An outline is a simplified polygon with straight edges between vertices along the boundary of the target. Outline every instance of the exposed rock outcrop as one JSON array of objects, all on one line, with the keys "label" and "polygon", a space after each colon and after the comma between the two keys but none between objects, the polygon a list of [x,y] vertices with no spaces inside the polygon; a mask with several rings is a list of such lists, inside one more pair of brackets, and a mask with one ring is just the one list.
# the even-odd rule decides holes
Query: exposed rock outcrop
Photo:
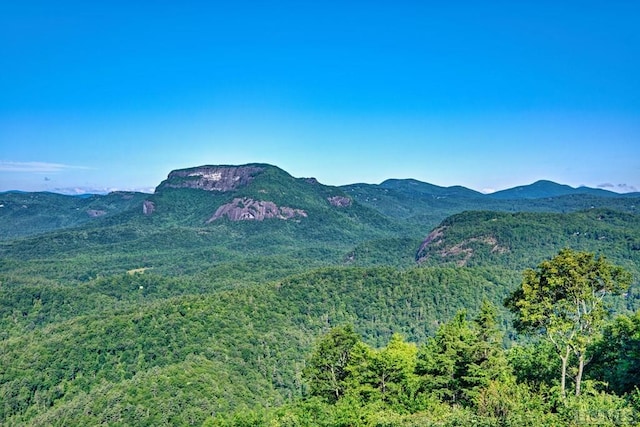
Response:
[{"label": "exposed rock outcrop", "polygon": [[339,207],[347,207],[351,206],[352,202],[353,201],[349,198],[344,196],[335,196],[331,197],[326,198],[332,206]]},{"label": "exposed rock outcrop", "polygon": [[246,165],[244,166],[204,166],[186,169],[172,171],[168,176],[168,178],[159,185],[156,190],[164,188],[188,188],[199,189],[209,191],[219,191],[224,192],[233,190],[245,186],[251,182],[255,176],[264,170],[262,166]]},{"label": "exposed rock outcrop", "polygon": [[427,247],[432,246],[437,246],[442,244],[443,242],[442,238],[444,233],[443,233],[446,227],[440,227],[433,230],[425,239],[418,250],[418,254],[417,258],[419,259],[422,257],[424,257],[427,250]]},{"label": "exposed rock outcrop", "polygon": [[144,202],[143,200],[143,205],[142,207],[144,216],[145,215],[152,215],[155,210],[155,205],[152,201],[146,200]]},{"label": "exposed rock outcrop", "polygon": [[218,219],[225,217],[232,221],[254,220],[261,221],[265,219],[274,218],[285,220],[291,219],[297,217],[307,217],[307,213],[303,210],[289,207],[279,207],[274,203],[270,201],[256,201],[250,198],[236,198],[231,202],[223,205],[218,208],[215,213],[206,223],[209,223]]},{"label": "exposed rock outcrop", "polygon": [[454,245],[447,245],[444,239],[444,235],[447,227],[443,226],[432,231],[422,243],[417,253],[416,258],[417,262],[422,262],[431,256],[437,256],[443,259],[450,259],[460,266],[465,266],[475,253],[474,244],[478,244],[485,245],[490,248],[491,253],[503,254],[509,252],[509,248],[505,246],[500,245],[497,239],[493,236],[484,236],[468,238]]}]

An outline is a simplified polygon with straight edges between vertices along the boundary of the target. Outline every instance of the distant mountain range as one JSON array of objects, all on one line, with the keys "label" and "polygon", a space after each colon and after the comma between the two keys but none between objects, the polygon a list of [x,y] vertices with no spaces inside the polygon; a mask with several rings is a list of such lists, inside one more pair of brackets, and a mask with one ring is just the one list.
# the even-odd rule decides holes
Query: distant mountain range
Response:
[{"label": "distant mountain range", "polygon": [[[640,192],[622,194],[600,189],[584,187],[575,188],[545,180],[488,194],[484,194],[461,186],[442,187],[412,179],[390,179],[378,184],[353,184],[336,187],[323,185],[313,178],[295,178],[278,167],[258,163],[243,165],[209,165],[171,171],[167,179],[157,186],[154,194],[131,192],[116,192],[105,195],[91,195],[73,196],[54,193],[12,191],[0,193],[0,239],[7,239],[76,226],[117,216],[130,211],[142,216],[170,215],[176,221],[198,225],[224,217],[231,220],[242,220],[279,218],[312,221],[322,216],[333,215],[342,210],[341,215],[350,215],[359,210],[358,218],[372,220],[381,214],[386,218],[406,220],[401,227],[418,227],[422,230],[434,226],[450,215],[469,210],[566,212],[597,207],[612,207],[623,212],[636,212]],[[188,192],[194,190],[205,190],[200,196]],[[378,217],[377,222],[386,221]],[[184,195],[177,199],[176,194]]]},{"label": "distant mountain range", "polygon": [[[539,180],[531,184],[518,186],[489,193],[484,193],[458,185],[454,186],[444,187],[410,178],[404,179],[392,179],[386,180],[379,184],[368,184],[358,183],[339,186],[341,188],[353,188],[365,186],[375,187],[408,193],[416,193],[438,197],[486,197],[498,199],[529,199],[544,198],[578,194],[589,194],[604,197],[640,197],[640,192],[631,192],[621,193],[599,188],[593,188],[584,186],[574,187],[565,184],[561,184],[548,180]],[[94,193],[88,192],[77,193],[62,189],[60,190],[31,192],[19,190],[11,190],[0,192],[0,195],[7,194],[50,193],[79,197],[89,197],[95,195],[105,195],[109,193],[98,191]],[[275,167],[270,165],[262,164],[249,164],[245,165],[213,165],[193,167],[170,172],[169,179],[182,171],[190,171],[205,167],[225,167],[230,168],[249,167],[257,165]],[[123,193],[134,193],[139,191],[128,191],[117,191]]]},{"label": "distant mountain range", "polygon": [[618,193],[602,189],[583,186],[576,188],[546,180],[540,180],[528,185],[519,186],[486,194],[461,186],[443,187],[413,179],[389,179],[378,185],[360,184],[345,185],[341,188],[355,188],[364,186],[377,187],[409,194],[429,196],[436,198],[486,198],[508,200],[533,199],[546,198],[580,194],[585,194],[603,197],[640,197],[640,192],[626,193]]}]

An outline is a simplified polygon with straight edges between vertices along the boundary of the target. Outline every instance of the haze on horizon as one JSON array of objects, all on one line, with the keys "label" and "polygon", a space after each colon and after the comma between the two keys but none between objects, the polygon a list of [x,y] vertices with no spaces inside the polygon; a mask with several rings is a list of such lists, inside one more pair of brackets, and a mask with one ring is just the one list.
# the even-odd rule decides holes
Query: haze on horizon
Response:
[{"label": "haze on horizon", "polygon": [[500,2],[481,5],[477,2],[327,2],[311,5],[287,0],[279,3],[186,1],[178,3],[132,2],[28,1],[0,4],[0,190],[51,191],[106,191],[114,189],[151,190],[173,169],[209,164],[271,163],[298,177],[314,176],[324,184],[378,183],[390,178],[412,178],[442,186],[462,185],[485,193],[545,179],[577,187],[583,185],[623,192],[640,190],[640,31],[637,24],[640,3],[624,1]]}]

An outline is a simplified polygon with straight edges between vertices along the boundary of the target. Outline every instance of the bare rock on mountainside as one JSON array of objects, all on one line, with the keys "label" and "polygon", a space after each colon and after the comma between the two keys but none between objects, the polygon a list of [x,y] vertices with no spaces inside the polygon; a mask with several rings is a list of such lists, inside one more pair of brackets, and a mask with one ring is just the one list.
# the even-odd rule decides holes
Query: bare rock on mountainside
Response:
[{"label": "bare rock on mountainside", "polygon": [[155,205],[152,201],[146,200],[144,200],[143,205],[143,214],[148,216],[149,215],[153,214],[153,213],[155,210]]},{"label": "bare rock on mountainside", "polygon": [[421,245],[418,251],[419,257],[421,253],[422,254],[426,253],[428,245],[436,246],[442,244],[443,242],[442,238],[444,233],[443,233],[446,227],[438,227],[431,232],[425,239]]},{"label": "bare rock on mountainside", "polygon": [[331,197],[326,198],[332,206],[339,207],[347,207],[351,206],[352,202],[350,198],[342,196],[335,196]]},{"label": "bare rock on mountainside", "polygon": [[450,259],[460,266],[465,266],[474,254],[474,244],[479,244],[483,245],[489,249],[491,253],[503,254],[509,252],[509,248],[499,244],[497,238],[489,235],[485,236],[473,237],[465,239],[453,245],[447,245],[444,238],[447,226],[435,228],[425,239],[418,250],[416,257],[417,262],[421,263],[431,256],[437,256],[442,260]]},{"label": "bare rock on mountainside", "polygon": [[232,221],[254,220],[261,221],[265,219],[276,218],[286,220],[296,217],[307,217],[307,213],[303,210],[289,207],[279,207],[274,203],[270,201],[256,201],[250,198],[236,198],[231,202],[223,205],[218,208],[215,213],[206,223],[209,223],[218,219],[225,217]]},{"label": "bare rock on mountainside", "polygon": [[165,188],[188,188],[224,192],[233,190],[247,185],[253,180],[254,176],[263,171],[264,167],[249,165],[243,166],[205,166],[171,171],[167,179],[158,186],[158,189]]}]

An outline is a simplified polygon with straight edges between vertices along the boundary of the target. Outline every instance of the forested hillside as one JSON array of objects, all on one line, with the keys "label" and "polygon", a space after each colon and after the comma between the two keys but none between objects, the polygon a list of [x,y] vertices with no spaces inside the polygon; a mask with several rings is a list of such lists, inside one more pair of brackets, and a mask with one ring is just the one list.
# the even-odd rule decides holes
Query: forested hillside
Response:
[{"label": "forested hillside", "polygon": [[12,192],[0,193],[0,240],[6,240],[76,226],[90,222],[95,219],[115,215],[125,211],[138,208],[146,195],[133,192],[116,192],[106,195],[69,196],[59,194],[42,192],[36,193]]},{"label": "forested hillside", "polygon": [[548,213],[531,213],[527,212],[507,213],[483,211],[467,212],[451,216],[439,224],[426,238],[417,253],[417,262],[434,265],[449,263],[460,265],[500,265],[515,269],[534,266],[559,248],[566,247],[606,254],[617,262],[630,269],[635,269],[640,259],[640,216],[607,209],[590,209],[566,214]]},{"label": "forested hillside", "polygon": [[[626,426],[639,420],[640,398],[635,390],[640,362],[639,337],[640,219],[636,197],[551,186],[553,194],[545,194],[545,185],[517,190],[518,198],[490,197],[459,187],[443,188],[411,180],[390,180],[380,185],[325,186],[311,178],[295,178],[274,166],[255,164],[240,166],[205,166],[174,171],[152,194],[122,193],[82,198],[47,194],[2,193],[2,240],[0,244],[0,425],[402,425],[581,425],[587,422]],[[551,343],[521,327],[521,311],[503,303],[536,271],[565,247],[622,268],[629,275],[616,292],[593,291],[604,311],[589,342],[581,396],[560,395],[560,362]],[[326,366],[339,366],[341,377],[326,383]],[[573,352],[567,360],[572,385],[577,358]]]}]

